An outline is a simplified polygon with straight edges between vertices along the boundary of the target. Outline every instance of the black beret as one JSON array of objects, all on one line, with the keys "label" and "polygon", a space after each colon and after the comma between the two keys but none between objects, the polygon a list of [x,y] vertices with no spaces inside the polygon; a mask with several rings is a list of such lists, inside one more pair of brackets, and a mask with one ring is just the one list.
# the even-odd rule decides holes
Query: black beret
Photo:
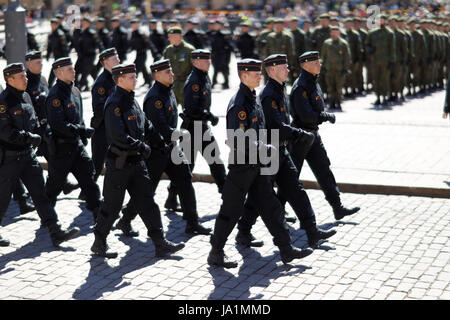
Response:
[{"label": "black beret", "polygon": [[211,53],[209,50],[201,49],[196,49],[191,52],[191,59],[194,60],[200,59],[209,60],[211,57]]},{"label": "black beret", "polygon": [[274,54],[264,59],[264,64],[266,67],[269,66],[273,66],[277,65],[286,64],[288,63],[287,59],[287,55],[283,54]]},{"label": "black beret", "polygon": [[24,65],[21,63],[14,63],[7,65],[3,71],[4,77],[11,76],[9,75],[20,73],[25,71]]},{"label": "black beret", "polygon": [[103,61],[107,59],[112,56],[117,55],[117,52],[115,48],[109,48],[104,50],[100,53],[99,58],[102,62]]},{"label": "black beret", "polygon": [[160,60],[153,63],[150,67],[152,73],[161,71],[167,69],[171,68],[170,60],[168,59],[163,59],[165,60]]},{"label": "black beret", "polygon": [[62,57],[53,62],[52,67],[53,70],[58,69],[58,68],[70,65],[72,65],[72,61],[71,61],[70,57]]},{"label": "black beret", "polygon": [[40,51],[32,50],[34,51],[29,51],[25,56],[25,60],[28,61],[39,59],[43,58],[42,57],[41,51]]},{"label": "black beret", "polygon": [[302,63],[317,60],[319,59],[319,52],[317,51],[308,51],[299,56],[299,62]]},{"label": "black beret", "polygon": [[120,64],[112,68],[112,75],[115,76],[130,73],[136,73],[136,69],[135,64],[131,63],[132,64]]},{"label": "black beret", "polygon": [[249,59],[244,59],[237,62],[237,67],[239,71],[261,71],[262,62],[260,60],[252,59],[251,59],[247,58]]}]

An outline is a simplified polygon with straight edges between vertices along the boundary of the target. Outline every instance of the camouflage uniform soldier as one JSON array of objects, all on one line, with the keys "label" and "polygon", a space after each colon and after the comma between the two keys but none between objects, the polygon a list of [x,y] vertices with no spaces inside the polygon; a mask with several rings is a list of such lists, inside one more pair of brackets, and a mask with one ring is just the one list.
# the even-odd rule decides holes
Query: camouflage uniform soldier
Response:
[{"label": "camouflage uniform soldier", "polygon": [[[299,55],[302,53],[307,51],[307,41],[306,34],[303,30],[298,27],[298,23],[299,19],[296,17],[291,18],[289,23],[294,43],[294,49],[295,55]],[[300,75],[301,69],[298,59],[294,58],[291,65],[292,71],[290,74],[291,78],[296,79]]]},{"label": "camouflage uniform soldier", "polygon": [[[389,92],[390,69],[392,68],[395,61],[395,43],[394,32],[385,26],[386,20],[386,15],[382,14],[380,17],[380,27],[369,31],[366,41],[366,46],[371,66],[378,72],[373,72],[373,86],[377,99],[374,104],[378,106],[381,102],[384,105],[387,105],[386,97]],[[379,99],[383,96],[383,102]]]},{"label": "camouflage uniform soldier", "polygon": [[171,44],[164,49],[163,53],[163,57],[170,60],[170,62],[174,76],[173,90],[176,96],[177,104],[183,105],[184,96],[183,93],[184,84],[187,77],[190,73],[192,68],[191,53],[195,48],[182,39],[182,29],[179,27],[171,27],[168,31],[168,37]]},{"label": "camouflage uniform soldier", "polygon": [[420,21],[421,25],[421,29],[424,35],[427,46],[427,51],[426,53],[427,57],[425,61],[427,68],[421,68],[422,72],[421,75],[425,80],[425,86],[422,92],[425,93],[431,89],[431,85],[433,76],[433,68],[432,66],[435,54],[436,46],[435,47],[434,35],[429,28],[428,19],[423,19]]},{"label": "camouflage uniform soldier", "polygon": [[395,37],[396,60],[391,71],[390,81],[391,85],[391,96],[389,100],[394,102],[398,100],[398,94],[404,102],[403,90],[405,85],[404,80],[404,67],[407,61],[406,60],[408,56],[407,39],[405,33],[399,28],[398,23],[398,17],[391,16],[389,21],[391,29],[393,30]]},{"label": "camouflage uniform soldier", "polygon": [[294,45],[293,38],[290,32],[283,31],[284,25],[284,20],[280,18],[274,20],[274,31],[268,35],[267,40],[267,44],[265,53],[268,56],[275,54],[286,54],[288,58],[289,67],[295,64]]},{"label": "camouflage uniform soldier", "polygon": [[365,66],[367,70],[368,68],[366,53],[366,49],[365,45],[368,33],[367,31],[361,28],[361,24],[362,20],[363,19],[355,17],[353,21],[354,28],[356,32],[358,32],[361,39],[361,60],[359,64],[360,69],[356,69],[356,75],[355,73],[356,81],[358,84],[358,91],[359,93],[363,93],[364,89],[364,85],[363,68]]},{"label": "camouflage uniform soldier", "polygon": [[[327,14],[323,14],[319,16],[320,20],[320,27],[315,28],[311,36],[311,50],[320,51],[322,45],[326,39],[330,38],[330,26],[329,28],[330,21],[330,16]],[[322,68],[321,75],[318,80],[319,84],[321,87],[322,91],[327,98],[324,100],[328,100],[328,90],[325,79],[327,70]]]},{"label": "camouflage uniform soldier", "polygon": [[330,109],[336,108],[341,110],[342,89],[344,82],[345,76],[351,72],[350,69],[351,54],[347,41],[340,37],[340,31],[338,27],[332,25],[331,30],[331,37],[325,41],[321,49],[321,56],[323,61],[323,65],[327,71],[326,76],[326,82],[329,91]]},{"label": "camouflage uniform soldier", "polygon": [[267,38],[269,34],[273,31],[273,25],[274,19],[270,17],[265,20],[266,27],[265,29],[261,31],[256,40],[256,44],[259,55],[261,59],[263,59],[268,56],[266,52]]},{"label": "camouflage uniform soldier", "polygon": [[358,74],[362,77],[362,58],[361,39],[359,33],[353,29],[353,18],[348,18],[344,20],[346,31],[346,35],[345,39],[348,43],[350,50],[352,60],[351,67],[351,74],[346,75],[345,84],[345,92],[349,88],[351,88],[351,94],[354,95],[359,88],[360,90]]},{"label": "camouflage uniform soldier", "polygon": [[[311,20],[305,20],[303,23],[303,30],[305,33],[306,38],[305,51],[310,51],[312,47],[311,39],[312,37],[313,25]],[[301,53],[297,51],[296,53],[299,54]]]}]

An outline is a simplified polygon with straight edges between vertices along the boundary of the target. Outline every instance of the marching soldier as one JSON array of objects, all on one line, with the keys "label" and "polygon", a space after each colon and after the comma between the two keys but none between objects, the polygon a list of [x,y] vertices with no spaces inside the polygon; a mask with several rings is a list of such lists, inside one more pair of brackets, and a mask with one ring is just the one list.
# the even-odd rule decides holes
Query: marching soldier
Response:
[{"label": "marching soldier", "polygon": [[[271,146],[258,141],[252,141],[248,135],[245,139],[245,148],[239,148],[236,144],[236,135],[228,136],[228,142],[231,146],[230,159],[229,170],[222,194],[223,202],[215,222],[214,232],[210,241],[212,247],[207,259],[208,264],[229,268],[237,268],[237,262],[230,260],[225,254],[223,249],[229,236],[243,212],[244,201],[247,195],[256,206],[266,226],[274,238],[274,244],[279,247],[281,259],[285,264],[295,259],[306,257],[313,252],[310,248],[301,250],[293,246],[285,221],[283,208],[275,196],[269,176],[261,174],[261,162],[251,163],[250,145],[258,142],[258,148],[267,150]],[[247,59],[237,62],[238,72],[241,82],[238,92],[231,98],[227,111],[227,132],[256,130],[257,138],[259,140],[262,129],[266,129],[263,111],[259,101],[256,97],[255,88],[259,86],[261,78],[261,61],[252,59]],[[239,164],[238,158],[245,161]]]},{"label": "marching soldier", "polygon": [[267,38],[269,34],[273,31],[274,23],[273,25],[274,20],[271,16],[265,20],[265,22],[266,28],[261,31],[256,39],[256,44],[260,59],[263,59],[268,56],[266,51],[267,47]]},{"label": "marching soldier", "polygon": [[159,32],[157,29],[157,20],[155,19],[151,19],[149,23],[150,29],[150,42],[152,43],[155,50],[152,54],[153,62],[155,62],[161,59],[164,50],[167,45],[167,40],[164,34]]},{"label": "marching soldier", "polygon": [[402,101],[406,101],[403,94],[405,75],[404,73],[405,71],[404,67],[407,63],[408,53],[408,44],[406,35],[404,31],[400,29],[398,24],[399,22],[398,17],[394,16],[390,16],[390,28],[394,31],[395,41],[395,47],[396,51],[395,54],[396,60],[391,70],[390,82],[391,86],[391,96],[389,101],[394,102],[398,101],[398,98],[402,99]]},{"label": "marching soldier", "polygon": [[368,73],[369,70],[369,66],[367,63],[367,57],[366,46],[365,46],[368,33],[365,29],[361,28],[362,19],[358,17],[354,17],[353,22],[354,30],[359,34],[361,41],[361,59],[357,67],[354,68],[356,80],[358,91],[361,95],[365,90],[364,86],[363,67],[365,66]]},{"label": "marching soldier", "polygon": [[188,75],[190,74],[192,68],[191,53],[195,48],[182,39],[182,29],[179,27],[173,27],[168,30],[168,36],[170,45],[166,47],[163,53],[164,59],[169,59],[173,69],[174,77],[173,90],[175,94],[177,103],[183,105],[183,87]]},{"label": "marching soldier", "polygon": [[128,39],[128,34],[127,30],[123,27],[121,26],[119,17],[113,17],[111,20],[111,25],[113,29],[112,34],[112,41],[111,45],[117,50],[118,56],[120,61],[125,61],[127,56],[127,52],[129,48]]},{"label": "marching soldier", "polygon": [[340,37],[340,29],[335,26],[331,26],[331,37],[325,41],[321,49],[323,64],[326,70],[326,82],[328,90],[328,94],[330,103],[330,109],[336,109],[341,110],[342,90],[346,76],[350,75],[351,71],[350,68],[351,54],[347,41]]},{"label": "marching soldier", "polygon": [[[45,188],[43,171],[32,148],[39,146],[42,138],[36,133],[39,125],[30,97],[25,91],[27,86],[27,77],[22,63],[14,63],[9,65],[2,71],[6,82],[6,88],[0,95],[0,178],[0,223],[7,210],[13,189],[19,178],[25,184],[35,205],[42,224],[49,230],[52,243],[57,247],[63,242],[72,239],[81,231],[77,228],[63,230],[58,223],[57,215],[45,193]],[[9,241],[0,237],[0,246],[9,246]]]},{"label": "marching soldier", "polygon": [[249,32],[249,24],[244,23],[240,23],[240,30],[241,32],[236,41],[236,46],[239,52],[241,59],[251,58],[255,58],[255,49],[256,45],[254,36],[252,36]]},{"label": "marching soldier", "polygon": [[217,83],[217,77],[219,72],[223,75],[224,79],[224,83],[222,85],[223,89],[229,89],[229,66],[231,54],[234,50],[231,41],[231,35],[229,31],[223,29],[224,25],[223,21],[217,20],[215,24],[216,31],[213,35],[211,42],[211,53],[212,63],[214,70],[212,81],[212,87]]},{"label": "marching soldier", "polygon": [[[111,41],[110,32],[105,26],[105,18],[101,17],[100,16],[97,20],[96,29],[97,27],[97,33],[100,40],[104,48],[106,49],[111,47]],[[97,78],[97,76],[102,66],[100,59],[99,60],[96,66],[96,68],[95,74]]]},{"label": "marching soldier", "polygon": [[199,34],[195,28],[195,20],[191,19],[187,21],[186,26],[186,31],[183,37],[185,40],[187,42],[193,46],[195,47],[193,48],[199,49],[203,48],[202,40],[202,36]]},{"label": "marching soldier", "polygon": [[426,52],[426,43],[425,38],[421,30],[417,29],[416,20],[415,18],[410,18],[408,21],[409,26],[412,40],[410,53],[411,57],[411,63],[410,68],[412,77],[411,82],[409,85],[409,91],[414,97],[417,93],[416,88],[419,88],[419,91],[424,85],[424,78],[421,77],[421,70],[424,63],[424,57],[423,52]]},{"label": "marching soldier", "polygon": [[165,239],[163,229],[159,207],[154,201],[154,188],[144,159],[154,152],[149,144],[163,148],[164,144],[161,138],[145,115],[134,97],[134,91],[136,84],[136,70],[134,64],[123,64],[112,67],[112,75],[116,85],[111,95],[107,100],[105,106],[105,126],[109,149],[106,162],[106,171],[103,190],[104,199],[94,229],[95,240],[90,250],[95,254],[107,258],[116,258],[118,253],[110,250],[107,244],[107,237],[121,209],[126,191],[128,191],[148,231],[148,235],[152,240],[155,246],[155,256],[160,257],[179,251],[184,247],[184,243],[175,244]]},{"label": "marching soldier", "polygon": [[297,58],[296,60],[294,52],[305,52],[307,45],[307,37],[305,31],[299,28],[298,25],[299,19],[296,17],[292,17],[289,22],[291,32],[293,36],[294,48],[293,52],[293,56],[291,60],[292,66],[291,64],[292,72],[289,74],[292,78],[291,84],[299,76],[301,69]]},{"label": "marching soldier", "polygon": [[300,173],[305,158],[316,178],[327,200],[333,209],[335,219],[340,220],[346,216],[356,213],[361,208],[357,207],[347,209],[341,203],[339,190],[334,176],[330,168],[330,162],[319,132],[319,125],[326,121],[331,123],[335,123],[335,115],[324,111],[325,105],[322,92],[317,80],[321,67],[319,59],[319,52],[315,51],[310,51],[302,54],[299,58],[302,69],[302,73],[296,80],[291,90],[290,99],[290,107],[293,119],[292,126],[314,133],[315,137],[313,144],[310,148],[297,144],[293,146],[291,153],[294,163]]},{"label": "marching soldier", "polygon": [[[134,63],[136,67],[136,74],[142,73],[144,80],[144,85],[148,85],[150,87],[152,84],[153,80],[147,70],[146,62],[147,56],[147,49],[148,49],[154,46],[150,44],[148,36],[140,29],[140,21],[137,19],[131,19],[130,24],[132,30],[132,34],[130,42],[130,47],[134,50],[136,50],[136,57]],[[153,47],[152,51],[157,51]]]},{"label": "marching soldier", "polygon": [[69,57],[65,57],[57,60],[51,65],[57,79],[56,84],[50,90],[46,99],[47,121],[52,132],[53,142],[55,146],[53,153],[49,148],[48,169],[48,177],[46,185],[46,195],[54,205],[58,195],[61,191],[70,171],[78,181],[83,193],[86,195],[86,208],[92,212],[95,219],[100,203],[100,191],[98,186],[94,180],[95,169],[92,161],[84,147],[87,143],[87,139],[92,137],[94,129],[84,126],[82,100],[80,92],[74,85],[75,75],[75,71]]},{"label": "marching soldier", "polygon": [[[320,27],[315,28],[311,36],[311,50],[320,51],[325,40],[329,39],[331,35],[330,22],[330,15],[326,13],[319,15]],[[329,94],[326,81],[327,71],[324,67],[318,80],[323,92],[326,96],[326,100],[328,100],[328,94]]]},{"label": "marching soldier", "polygon": [[[48,61],[53,54],[54,60],[56,60],[62,57],[68,56],[69,52],[69,47],[65,36],[63,31],[58,28],[58,20],[54,18],[50,20],[51,26],[52,31],[48,37],[47,48],[46,60]],[[54,74],[51,69],[48,80],[49,86],[52,86],[54,81]]]},{"label": "marching soldier", "polygon": [[[152,190],[156,190],[163,172],[167,174],[176,187],[176,190],[180,198],[181,207],[183,212],[183,218],[186,222],[185,232],[189,234],[200,234],[209,235],[212,229],[203,227],[198,220],[198,216],[195,193],[192,182],[192,175],[185,156],[175,141],[172,140],[172,136],[177,127],[178,116],[177,103],[173,92],[171,88],[174,78],[171,68],[170,61],[167,59],[156,62],[151,65],[151,69],[155,82],[144,98],[144,111],[145,115],[152,123],[155,131],[161,135],[165,143],[169,148],[165,149],[160,147],[158,151],[155,147],[146,162],[152,184]],[[122,219],[127,223],[131,221],[139,211],[138,205],[132,198],[126,207],[123,211],[124,215]],[[178,163],[174,162],[174,157],[177,157]]]},{"label": "marching soldier", "polygon": [[[349,46],[350,51],[351,59],[350,69],[351,73],[346,75],[344,87],[347,95],[354,95],[358,92],[359,93],[363,93],[360,90],[360,79],[362,76],[362,45],[360,36],[358,32],[353,29],[353,18],[348,18],[344,20],[346,30],[344,39],[346,40]],[[351,93],[347,91],[349,87],[351,89]]]},{"label": "marching soldier", "polygon": [[[294,164],[289,154],[288,147],[288,143],[302,144],[311,145],[314,139],[314,134],[290,126],[288,99],[286,92],[285,85],[289,73],[287,56],[282,54],[276,54],[268,57],[263,61],[268,73],[269,79],[259,96],[262,106],[268,132],[266,136],[271,137],[270,130],[279,130],[279,141],[268,140],[269,143],[279,148],[278,158],[279,168],[277,173],[271,177],[272,183],[276,182],[280,193],[288,200],[295,212],[301,223],[301,227],[306,230],[309,246],[313,248],[317,246],[319,241],[329,238],[337,232],[334,230],[325,231],[316,226],[316,222],[315,215],[308,197],[299,179],[299,173]],[[239,231],[236,237],[237,243],[248,246],[258,246],[262,245],[262,241],[257,241],[252,235],[250,231],[258,216],[258,212],[254,203],[247,201],[244,206],[245,208],[243,216],[239,220],[238,227]]]},{"label": "marching soldier", "polygon": [[[311,41],[313,29],[312,30],[313,26],[312,21],[308,19],[305,19],[303,23],[303,31],[305,32],[306,40],[305,51],[313,50],[312,49],[312,43]],[[296,50],[296,53],[301,52]]]}]

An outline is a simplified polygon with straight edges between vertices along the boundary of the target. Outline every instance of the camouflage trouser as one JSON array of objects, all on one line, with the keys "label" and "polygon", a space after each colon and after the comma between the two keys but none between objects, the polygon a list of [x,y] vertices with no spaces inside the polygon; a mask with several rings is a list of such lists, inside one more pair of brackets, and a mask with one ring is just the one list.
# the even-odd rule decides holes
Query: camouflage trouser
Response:
[{"label": "camouflage trouser", "polygon": [[173,89],[176,99],[177,103],[182,105],[180,106],[183,106],[184,102],[184,84],[186,79],[178,79],[174,81],[173,85]]},{"label": "camouflage trouser", "polygon": [[391,83],[390,91],[391,93],[395,93],[400,92],[403,88],[403,64],[398,62],[393,65],[391,72],[390,81],[391,79],[390,85]]},{"label": "camouflage trouser", "polygon": [[329,99],[336,102],[340,102],[342,99],[342,88],[344,84],[344,78],[342,74],[342,70],[327,70],[326,76],[326,84],[327,86]]},{"label": "camouflage trouser", "polygon": [[390,71],[387,63],[379,61],[372,63],[372,71],[376,70],[378,72],[374,72],[372,73],[373,79],[373,86],[375,94],[379,96],[387,96],[390,91]]}]

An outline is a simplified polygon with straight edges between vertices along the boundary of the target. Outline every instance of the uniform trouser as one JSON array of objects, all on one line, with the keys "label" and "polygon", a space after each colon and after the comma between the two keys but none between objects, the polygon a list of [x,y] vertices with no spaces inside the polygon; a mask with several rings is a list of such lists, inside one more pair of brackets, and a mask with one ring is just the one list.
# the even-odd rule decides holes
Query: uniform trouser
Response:
[{"label": "uniform trouser", "polygon": [[213,76],[212,83],[215,84],[217,83],[217,77],[220,72],[223,75],[224,79],[224,85],[228,85],[229,83],[229,66],[225,64],[214,64],[213,67],[214,67],[214,71]]},{"label": "uniform trouser", "polygon": [[403,71],[404,71],[403,67],[403,63],[399,62],[395,63],[394,62],[392,69],[390,73],[390,78],[391,88],[390,92],[393,93],[400,93],[403,89],[403,78],[404,76]]},{"label": "uniform trouser", "polygon": [[[91,75],[95,82],[95,68],[94,63],[95,59],[95,55],[93,56],[81,56],[77,59],[80,61],[79,69],[79,73],[81,73],[81,78],[79,82],[79,87],[81,88],[85,86],[87,86],[87,81],[88,75]],[[78,75],[77,74],[76,79],[78,79]]]},{"label": "uniform trouser", "polygon": [[0,166],[0,223],[7,210],[11,197],[14,188],[17,184],[19,178],[25,185],[28,190],[43,225],[48,226],[57,222],[57,215],[45,193],[45,186],[44,182],[43,171],[34,153],[30,151],[29,154],[18,156],[5,156],[3,162]]},{"label": "uniform trouser", "polygon": [[410,69],[412,76],[412,81],[411,79],[412,85],[412,86],[416,87],[417,86],[423,86],[424,84],[424,80],[421,76],[421,72],[422,66],[421,68],[421,63],[417,62],[412,62],[411,65]]},{"label": "uniform trouser", "polygon": [[372,64],[372,68],[373,86],[374,91],[377,96],[387,96],[390,91],[390,71],[386,63],[382,63],[378,61],[374,61]]},{"label": "uniform trouser", "polygon": [[[197,153],[200,152],[203,157],[207,160],[211,173],[218,187],[220,193],[222,192],[223,186],[225,182],[226,174],[225,167],[220,158],[220,153],[218,144],[211,132],[211,128],[207,124],[202,124],[201,137],[195,136],[194,131],[194,121],[190,121],[188,126],[186,121],[183,121],[181,128],[188,130],[190,134],[191,139],[190,144],[190,151],[188,159],[190,162],[190,169],[192,173],[195,165]],[[198,145],[201,149],[195,148],[197,147],[195,143],[196,139],[202,143]],[[206,136],[210,138],[209,142],[204,140],[203,139],[207,130]],[[209,158],[209,155],[212,159],[205,158],[206,152]],[[216,160],[212,162],[215,158]]]},{"label": "uniform trouser", "polygon": [[173,84],[173,91],[175,95],[177,104],[184,106],[184,84],[186,80],[186,78],[178,78],[180,79],[176,79]]},{"label": "uniform trouser", "polygon": [[[177,194],[179,195],[180,203],[183,213],[183,219],[186,220],[190,223],[194,223],[198,221],[198,217],[195,192],[192,182],[192,174],[186,160],[180,164],[174,164],[171,160],[171,155],[166,155],[157,150],[153,150],[149,159],[145,161],[148,169],[150,178],[153,185],[153,190],[156,190],[163,172],[165,172],[171,181],[176,187]],[[138,207],[132,197],[131,200],[127,205],[127,210],[125,211],[124,218],[128,220],[132,220],[138,212]]]},{"label": "uniform trouser", "polygon": [[354,89],[358,89],[361,92],[364,88],[363,66],[363,63],[361,62],[356,62],[352,68],[353,80],[354,81],[353,86]]},{"label": "uniform trouser", "polygon": [[91,145],[92,159],[94,166],[95,170],[95,174],[94,178],[95,182],[101,174],[104,164],[106,158],[106,154],[108,149],[108,144],[107,142],[105,128],[103,124],[99,126],[101,127],[96,128],[94,134],[91,139]]},{"label": "uniform trouser", "polygon": [[146,65],[146,61],[147,57],[145,53],[141,53],[137,52],[136,58],[134,64],[135,62],[136,70],[136,74],[142,73],[144,80],[146,84],[151,85],[152,81],[153,81],[151,75],[148,73]]},{"label": "uniform trouser", "polygon": [[322,70],[320,75],[318,79],[318,82],[320,86],[323,93],[327,95],[327,99],[328,98],[329,92],[327,85],[326,79],[328,71],[328,69],[326,72]]},{"label": "uniform trouser", "polygon": [[285,218],[283,209],[274,192],[271,181],[270,176],[260,174],[260,165],[241,165],[229,165],[229,171],[225,183],[222,195],[223,202],[215,222],[214,232],[210,241],[213,248],[220,250],[224,248],[228,237],[234,228],[244,211],[244,201],[248,193],[249,203],[255,205],[257,212],[259,212],[264,223],[273,237],[275,246],[284,247],[291,245],[291,240]]},{"label": "uniform trouser", "polygon": [[148,235],[153,238],[153,236],[161,236],[163,232],[161,216],[158,205],[154,201],[154,186],[149,175],[145,162],[142,160],[131,163],[126,163],[123,169],[116,169],[114,159],[106,158],[106,170],[103,189],[103,200],[95,229],[95,232],[99,233],[102,237],[106,238],[110,231],[114,222],[119,215],[124,199],[125,191],[128,191],[135,207],[146,227],[148,231]]},{"label": "uniform trouser", "polygon": [[26,199],[27,197],[27,193],[25,189],[25,187],[20,179],[18,179],[18,180],[15,187],[13,189],[13,200],[18,201],[22,201]]},{"label": "uniform trouser", "polygon": [[337,207],[341,205],[339,190],[334,176],[330,168],[330,162],[325,148],[322,142],[321,137],[318,132],[315,135],[315,139],[310,149],[306,153],[301,149],[305,147],[300,144],[296,144],[292,146],[291,153],[292,159],[300,173],[305,158],[306,160],[324,194],[326,199],[332,207]]},{"label": "uniform trouser", "polygon": [[342,99],[342,89],[344,82],[344,78],[341,70],[327,70],[325,77],[326,79],[326,84],[328,92],[328,96],[330,100],[337,102],[340,102]]},{"label": "uniform trouser", "polygon": [[99,207],[100,203],[100,190],[94,179],[95,169],[92,161],[84,147],[80,144],[57,144],[57,155],[49,156],[48,161],[48,177],[46,185],[46,194],[52,203],[56,202],[57,197],[61,191],[66,181],[69,172],[73,174],[77,180],[83,193],[87,198],[86,203],[87,203],[86,207],[92,211]]},{"label": "uniform trouser", "polygon": [[[277,174],[271,177],[272,183],[276,182],[279,191],[290,204],[300,221],[302,226],[306,229],[310,229],[316,225],[315,215],[308,196],[299,179],[299,173],[288,152],[285,153],[285,147],[281,147],[280,152],[280,166]],[[249,201],[253,200],[249,197],[244,205],[244,212],[238,223],[238,229],[246,233],[249,233],[251,228],[255,223],[259,213],[256,209],[257,205]]]}]

